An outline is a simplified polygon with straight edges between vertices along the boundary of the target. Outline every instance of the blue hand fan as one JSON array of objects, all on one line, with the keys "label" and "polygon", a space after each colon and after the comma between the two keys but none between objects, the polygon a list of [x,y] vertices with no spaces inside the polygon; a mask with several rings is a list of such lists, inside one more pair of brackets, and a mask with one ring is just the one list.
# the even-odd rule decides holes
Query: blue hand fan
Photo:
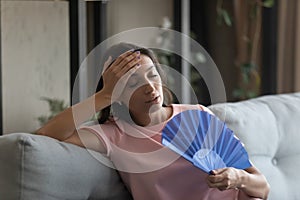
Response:
[{"label": "blue hand fan", "polygon": [[248,155],[243,145],[238,138],[234,137],[233,131],[228,128],[225,123],[220,120],[216,117],[206,112],[198,110],[188,110],[180,113],[173,117],[166,125],[162,131],[162,144],[179,154],[199,168],[208,173],[212,170],[227,167],[234,167],[240,169],[245,169],[251,166]]}]

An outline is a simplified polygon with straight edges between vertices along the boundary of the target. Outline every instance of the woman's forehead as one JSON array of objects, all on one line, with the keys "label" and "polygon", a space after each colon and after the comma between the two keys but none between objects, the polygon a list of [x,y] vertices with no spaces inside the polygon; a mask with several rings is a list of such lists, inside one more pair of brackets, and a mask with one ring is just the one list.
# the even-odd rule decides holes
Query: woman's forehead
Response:
[{"label": "woman's forehead", "polygon": [[143,65],[154,65],[154,64],[150,57],[146,55],[142,54],[141,53],[141,57],[140,64]]},{"label": "woman's forehead", "polygon": [[140,65],[139,69],[135,72],[137,73],[144,73],[152,70],[156,70],[155,64],[153,62],[150,57],[147,56],[142,54],[141,57],[141,59],[139,63]]},{"label": "woman's forehead", "polygon": [[141,58],[140,63],[139,61],[140,66],[134,73],[130,75],[130,79],[131,78],[143,75],[143,74],[147,74],[149,72],[154,70],[157,71],[155,65],[151,59],[151,58],[146,55],[143,55],[142,53]]}]

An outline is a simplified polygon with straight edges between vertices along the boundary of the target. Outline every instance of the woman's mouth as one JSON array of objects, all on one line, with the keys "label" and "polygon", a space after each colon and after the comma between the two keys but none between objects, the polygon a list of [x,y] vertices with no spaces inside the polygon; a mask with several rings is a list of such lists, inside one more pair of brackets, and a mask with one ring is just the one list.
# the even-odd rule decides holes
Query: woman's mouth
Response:
[{"label": "woman's mouth", "polygon": [[161,96],[156,96],[156,97],[148,101],[145,102],[147,103],[159,103],[160,97]]}]

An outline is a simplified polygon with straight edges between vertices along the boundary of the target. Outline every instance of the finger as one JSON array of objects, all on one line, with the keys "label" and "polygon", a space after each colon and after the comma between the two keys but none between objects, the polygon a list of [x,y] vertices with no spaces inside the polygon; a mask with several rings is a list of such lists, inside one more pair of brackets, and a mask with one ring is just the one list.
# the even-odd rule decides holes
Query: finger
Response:
[{"label": "finger", "polygon": [[140,59],[140,52],[138,51],[126,57],[118,64],[121,70],[122,69],[125,67],[131,62],[137,59]]},{"label": "finger", "polygon": [[130,70],[135,68],[139,68],[141,66],[140,62],[140,58],[137,58],[133,60],[128,63],[127,64],[126,66],[122,68],[119,72],[120,74],[124,74],[128,72]]},{"label": "finger", "polygon": [[[114,72],[115,74],[119,74],[121,71],[122,73],[120,75],[122,76],[124,72],[123,73],[122,70],[123,68],[127,66],[127,64],[136,59],[139,58],[139,53],[137,53],[135,52],[130,55],[124,54],[128,56],[124,57],[124,55],[121,56],[117,58],[117,59],[110,68],[110,71]],[[129,70],[127,69],[124,71],[126,72]]]},{"label": "finger", "polygon": [[131,50],[127,51],[122,54],[115,59],[114,63],[115,65],[119,65],[122,60],[134,53],[134,50]]},{"label": "finger", "polygon": [[216,183],[220,182],[224,180],[224,177],[221,175],[210,175],[209,177],[208,175],[208,179],[207,177],[208,181],[210,181],[212,183]]},{"label": "finger", "polygon": [[210,188],[217,188],[221,190],[225,190],[230,188],[230,186],[228,182],[226,181],[224,181],[216,183],[212,183],[208,181],[207,183]]},{"label": "finger", "polygon": [[216,171],[214,170],[212,170],[208,173],[211,175],[216,175]]},{"label": "finger", "polygon": [[219,169],[211,170],[211,172],[213,175],[217,175],[225,172],[228,168],[221,168]]},{"label": "finger", "polygon": [[220,191],[224,191],[229,189],[229,188],[225,186],[220,186],[222,187],[217,187]]},{"label": "finger", "polygon": [[110,55],[109,57],[105,62],[103,67],[102,74],[107,70],[108,66],[110,66],[110,65],[112,61],[112,57]]}]

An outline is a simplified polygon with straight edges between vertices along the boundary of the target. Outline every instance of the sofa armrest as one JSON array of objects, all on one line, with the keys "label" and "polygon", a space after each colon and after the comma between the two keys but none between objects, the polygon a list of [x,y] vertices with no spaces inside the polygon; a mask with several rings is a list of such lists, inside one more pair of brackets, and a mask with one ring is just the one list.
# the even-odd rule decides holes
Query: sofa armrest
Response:
[{"label": "sofa armrest", "polygon": [[129,194],[120,179],[116,171],[104,165],[95,158],[95,156],[102,157],[100,153],[93,152],[93,157],[90,152],[83,148],[47,137],[25,133],[15,133],[6,135],[0,137],[0,197],[7,200],[14,199],[30,200],[39,199],[47,200],[62,199],[82,200],[85,199],[112,199],[124,200],[131,199]]}]

